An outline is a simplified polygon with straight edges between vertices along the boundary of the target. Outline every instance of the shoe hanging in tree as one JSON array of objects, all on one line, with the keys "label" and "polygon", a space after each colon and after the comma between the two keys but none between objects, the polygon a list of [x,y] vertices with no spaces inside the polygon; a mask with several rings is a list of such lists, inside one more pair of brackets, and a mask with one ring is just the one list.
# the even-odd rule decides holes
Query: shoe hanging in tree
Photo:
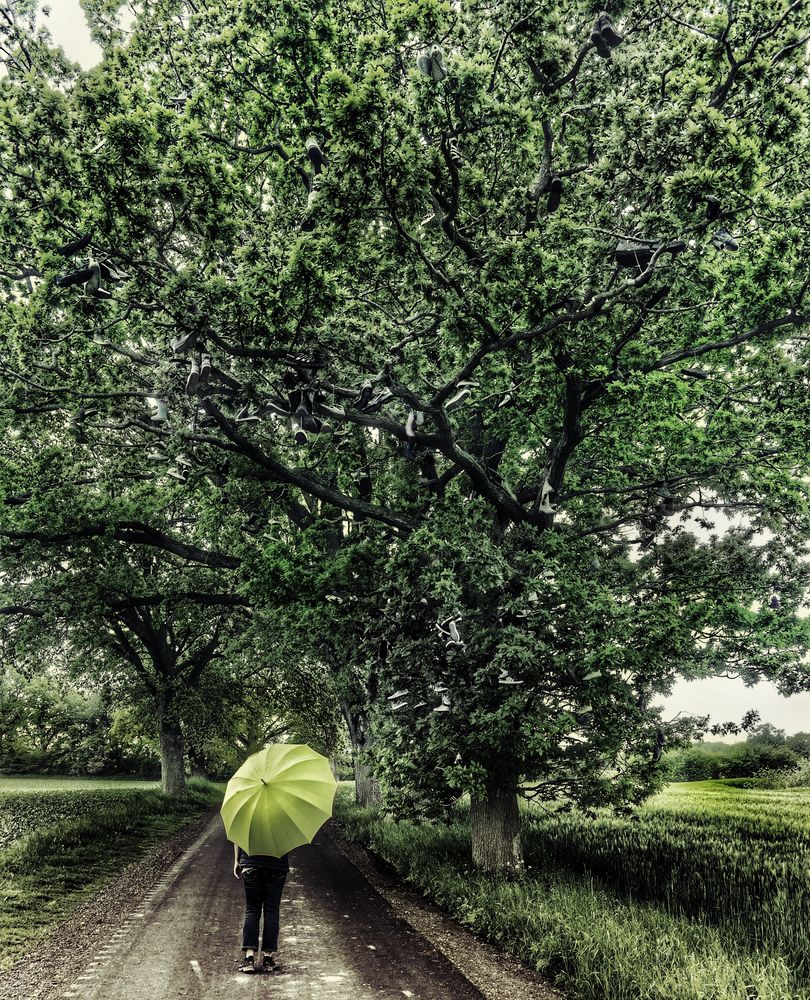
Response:
[{"label": "shoe hanging in tree", "polygon": [[547,202],[547,211],[550,213],[556,212],[559,207],[561,201],[562,187],[562,181],[557,175],[551,178],[549,186],[549,190]]},{"label": "shoe hanging in tree", "polygon": [[614,250],[614,257],[618,266],[625,268],[633,267],[646,268],[652,258],[655,248],[652,244],[636,240],[627,239],[618,241]]},{"label": "shoe hanging in tree", "polygon": [[[63,257],[68,257],[80,252],[88,247],[92,238],[91,234],[86,234],[56,249],[56,253]],[[88,280],[86,278],[82,280]]]},{"label": "shoe hanging in tree", "polygon": [[291,423],[293,431],[294,443],[300,446],[306,445],[308,441],[308,436],[306,432],[294,418],[291,418]]},{"label": "shoe hanging in tree", "polygon": [[720,214],[721,210],[721,203],[719,198],[711,195],[706,197],[706,217],[707,221],[716,221]]},{"label": "shoe hanging in tree", "polygon": [[317,139],[314,135],[309,135],[305,142],[307,154],[316,173],[320,173],[323,168],[326,164],[326,158]]},{"label": "shoe hanging in tree", "polygon": [[172,109],[180,113],[184,110],[189,100],[189,95],[187,91],[183,90],[167,99],[167,106]]},{"label": "shoe hanging in tree", "polygon": [[370,380],[365,380],[359,392],[353,401],[353,405],[358,409],[364,409],[371,400],[373,393],[373,386]]},{"label": "shoe hanging in tree", "polygon": [[196,358],[192,358],[191,362],[190,371],[187,378],[185,386],[185,393],[188,395],[195,395],[199,381],[200,373],[200,365]]},{"label": "shoe hanging in tree", "polygon": [[515,679],[509,674],[507,670],[504,669],[499,672],[498,684],[504,686],[518,686],[524,684],[524,680]]},{"label": "shoe hanging in tree", "polygon": [[434,453],[430,451],[425,451],[420,458],[421,475],[419,481],[419,485],[423,487],[430,487],[434,486],[438,483],[439,478],[436,466]]},{"label": "shoe hanging in tree", "polygon": [[110,281],[114,283],[121,283],[130,279],[129,275],[125,273],[117,271],[110,262],[103,262],[99,264],[101,277],[105,281]]},{"label": "shoe hanging in tree", "polygon": [[206,353],[202,353],[200,363],[200,368],[198,384],[197,386],[198,390],[202,390],[207,386],[211,370],[211,357]]},{"label": "shoe hanging in tree", "polygon": [[168,413],[168,403],[165,398],[157,397],[147,397],[147,402],[151,410],[151,414],[150,418],[153,423],[168,423],[169,416]]},{"label": "shoe hanging in tree", "polygon": [[378,412],[383,405],[395,398],[389,388],[383,388],[375,395],[368,400],[365,406],[365,411],[370,414]]},{"label": "shoe hanging in tree", "polygon": [[445,79],[448,75],[448,71],[444,61],[443,49],[437,44],[433,44],[417,55],[417,65],[420,72],[425,76],[434,81],[439,82]]},{"label": "shoe hanging in tree", "polygon": [[[67,273],[56,278],[55,283],[57,287],[64,288],[83,283],[85,294],[96,297],[103,298],[111,297],[110,293],[101,288],[101,266],[96,260],[90,260],[86,268]],[[103,293],[97,296],[99,292]]]},{"label": "shoe hanging in tree", "polygon": [[590,40],[596,49],[598,55],[605,60],[611,60],[611,50],[604,36],[599,27],[599,21],[598,18],[590,34]]},{"label": "shoe hanging in tree", "polygon": [[197,338],[197,331],[188,331],[174,338],[170,341],[171,348],[174,354],[182,354],[193,347]]},{"label": "shoe hanging in tree", "polygon": [[451,701],[449,695],[446,693],[441,693],[441,704],[433,709],[434,712],[441,713],[445,713],[451,711]]},{"label": "shoe hanging in tree", "polygon": [[611,48],[615,48],[623,43],[624,37],[617,33],[612,26],[607,12],[602,10],[597,17],[595,26],[607,44]]},{"label": "shoe hanging in tree", "polygon": [[711,244],[719,250],[726,251],[735,251],[739,249],[739,245],[734,239],[730,232],[725,228],[719,228],[711,238]]},{"label": "shoe hanging in tree", "polygon": [[470,396],[470,388],[465,385],[458,390],[453,396],[449,398],[445,404],[445,411],[449,413],[461,406]]}]

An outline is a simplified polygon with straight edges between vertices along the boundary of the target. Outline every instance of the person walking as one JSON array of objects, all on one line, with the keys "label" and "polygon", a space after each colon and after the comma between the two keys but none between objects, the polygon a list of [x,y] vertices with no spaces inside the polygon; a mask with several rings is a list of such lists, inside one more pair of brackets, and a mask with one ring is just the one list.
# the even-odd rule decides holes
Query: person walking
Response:
[{"label": "person walking", "polygon": [[[235,843],[233,873],[237,879],[242,878],[245,890],[245,917],[242,936],[242,947],[243,957],[238,971],[249,974],[259,971],[273,971],[276,967],[274,956],[278,946],[280,901],[289,868],[288,854],[278,857],[267,855],[249,855]],[[256,966],[256,953],[259,949],[259,921],[263,912],[264,918],[261,947],[261,967]]]}]

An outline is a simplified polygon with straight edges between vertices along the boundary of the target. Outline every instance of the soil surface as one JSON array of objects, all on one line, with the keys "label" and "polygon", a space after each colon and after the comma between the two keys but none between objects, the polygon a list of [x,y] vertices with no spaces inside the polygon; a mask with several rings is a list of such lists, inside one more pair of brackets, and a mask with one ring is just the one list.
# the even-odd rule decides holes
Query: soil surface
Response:
[{"label": "soil surface", "polygon": [[142,861],[129,867],[98,896],[84,905],[38,948],[36,956],[0,975],[0,1000],[165,1000],[271,996],[283,1000],[390,1000],[407,996],[419,1000],[544,1000],[559,996],[530,971],[487,946],[378,869],[361,846],[343,843],[334,829],[320,831],[313,844],[294,850],[281,904],[281,926],[277,972],[251,975],[238,972],[244,904],[243,884],[232,875],[233,848],[225,837],[219,813],[208,814],[198,823],[173,836]]}]

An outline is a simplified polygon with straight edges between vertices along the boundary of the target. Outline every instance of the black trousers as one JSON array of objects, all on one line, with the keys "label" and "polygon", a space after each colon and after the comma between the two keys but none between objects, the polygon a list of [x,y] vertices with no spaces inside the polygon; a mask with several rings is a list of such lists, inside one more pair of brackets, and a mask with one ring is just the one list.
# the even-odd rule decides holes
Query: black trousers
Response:
[{"label": "black trousers", "polygon": [[264,919],[262,939],[262,949],[269,952],[277,950],[279,929],[279,912],[281,896],[286,879],[286,873],[259,868],[247,868],[242,873],[245,891],[246,909],[241,950],[258,950],[259,928],[260,917],[264,912]]}]

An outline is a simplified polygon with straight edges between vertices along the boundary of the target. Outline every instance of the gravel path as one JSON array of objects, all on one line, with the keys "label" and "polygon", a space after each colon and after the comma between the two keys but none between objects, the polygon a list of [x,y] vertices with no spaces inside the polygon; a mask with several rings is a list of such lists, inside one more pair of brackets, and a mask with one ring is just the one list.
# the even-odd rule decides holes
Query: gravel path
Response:
[{"label": "gravel path", "polygon": [[423,1000],[545,1000],[561,997],[530,971],[475,938],[418,896],[378,870],[362,846],[342,842],[333,826],[317,835],[314,844],[294,851],[282,901],[278,972],[248,977],[237,972],[244,896],[242,884],[232,876],[232,846],[226,841],[220,817],[214,811],[164,842],[148,856],[124,870],[101,894],[84,904],[38,950],[36,960],[0,974],[0,1000],[175,1000],[223,1000],[236,994],[252,998],[272,995],[279,1000],[384,1000],[407,997]]},{"label": "gravel path", "polygon": [[327,828],[331,838],[400,916],[441,951],[482,994],[488,1000],[565,1000],[565,995],[516,959],[485,942],[450,918],[416,891],[409,888],[395,875],[391,875],[363,845],[342,838],[333,822]]},{"label": "gravel path", "polygon": [[219,809],[211,808],[195,821],[164,840],[140,858],[123,869],[120,875],[98,893],[84,902],[64,921],[59,925],[51,936],[37,945],[33,954],[0,973],[0,1000],[55,1000],[62,997],[68,986],[87,966],[121,927],[121,914],[136,910],[139,903],[211,822]]}]

